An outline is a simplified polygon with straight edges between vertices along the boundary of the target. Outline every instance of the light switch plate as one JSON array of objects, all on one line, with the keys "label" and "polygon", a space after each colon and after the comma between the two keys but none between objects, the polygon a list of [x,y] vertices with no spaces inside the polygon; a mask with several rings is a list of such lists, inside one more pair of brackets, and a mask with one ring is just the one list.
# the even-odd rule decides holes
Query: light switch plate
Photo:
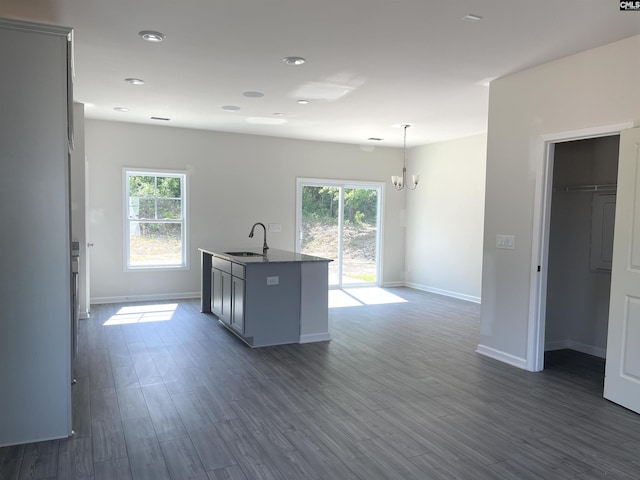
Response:
[{"label": "light switch plate", "polygon": [[496,235],[496,248],[502,249],[506,249],[515,250],[515,236],[511,235]]},{"label": "light switch plate", "polygon": [[268,226],[268,231],[271,232],[281,232],[282,230],[281,224],[279,223],[269,223]]}]

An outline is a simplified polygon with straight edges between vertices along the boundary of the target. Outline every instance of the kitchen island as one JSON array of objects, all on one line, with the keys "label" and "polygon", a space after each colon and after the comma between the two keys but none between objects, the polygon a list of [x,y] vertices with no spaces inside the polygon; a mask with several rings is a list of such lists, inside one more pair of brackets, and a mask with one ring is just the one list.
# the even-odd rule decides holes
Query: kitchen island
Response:
[{"label": "kitchen island", "polygon": [[275,249],[263,250],[230,248],[199,248],[201,255],[201,312],[214,314],[223,325],[251,347],[258,347],[294,343],[305,343],[331,340],[328,328],[328,265],[329,259]]}]

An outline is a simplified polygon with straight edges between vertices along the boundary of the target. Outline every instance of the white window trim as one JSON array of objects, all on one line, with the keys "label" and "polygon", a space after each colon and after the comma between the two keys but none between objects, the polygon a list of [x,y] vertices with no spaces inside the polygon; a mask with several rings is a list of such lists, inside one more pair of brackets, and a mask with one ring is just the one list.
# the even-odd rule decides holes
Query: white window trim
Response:
[{"label": "white window trim", "polygon": [[[123,272],[148,272],[189,270],[189,223],[190,214],[188,198],[189,192],[189,172],[184,170],[162,169],[156,169],[129,167],[123,167],[122,172],[123,185],[122,198],[123,208],[122,212],[123,222]],[[163,176],[161,175],[178,176],[183,176],[182,201],[183,216],[182,227],[182,265],[136,266],[129,265],[129,257],[130,253],[129,244],[130,225],[129,218],[129,187],[128,176],[132,174]]]}]

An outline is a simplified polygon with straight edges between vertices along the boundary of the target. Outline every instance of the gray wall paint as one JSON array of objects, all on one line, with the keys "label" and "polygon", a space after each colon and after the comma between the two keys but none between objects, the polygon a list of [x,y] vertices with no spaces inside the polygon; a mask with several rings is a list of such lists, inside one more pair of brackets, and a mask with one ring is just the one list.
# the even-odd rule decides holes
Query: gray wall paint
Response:
[{"label": "gray wall paint", "polygon": [[[553,192],[550,229],[545,342],[547,349],[570,348],[601,356],[606,350],[609,302],[611,272],[595,272],[590,269],[590,247],[592,219],[593,192],[567,192],[555,188]],[[617,171],[619,136],[614,136],[556,144],[554,159],[554,187],[577,185],[612,184],[617,183]]]},{"label": "gray wall paint", "polygon": [[[481,334],[479,349],[524,367],[527,354],[528,329],[532,273],[532,250],[536,181],[536,173],[543,159],[541,135],[624,122],[633,122],[640,119],[640,90],[629,87],[640,83],[640,63],[630,60],[629,53],[640,49],[640,35],[517,73],[491,82],[490,92],[487,155],[487,168],[482,285]],[[516,250],[497,250],[495,244],[497,234],[516,235]]]},{"label": "gray wall paint", "polygon": [[[400,149],[384,148],[362,148],[357,145],[327,143],[101,121],[85,120],[86,150],[89,164],[90,204],[90,239],[95,244],[91,252],[91,301],[108,301],[195,294],[199,291],[199,264],[198,247],[221,245],[258,246],[258,240],[247,238],[251,225],[257,221],[282,224],[282,233],[269,233],[269,245],[274,248],[295,250],[295,215],[296,177],[390,182],[390,176],[402,169],[402,153]],[[191,221],[189,229],[190,270],[185,271],[123,272],[123,224],[122,167],[159,168],[186,170],[190,173],[189,217]],[[404,265],[404,219],[405,195],[387,187],[384,202],[383,274],[383,283],[401,283]]]}]

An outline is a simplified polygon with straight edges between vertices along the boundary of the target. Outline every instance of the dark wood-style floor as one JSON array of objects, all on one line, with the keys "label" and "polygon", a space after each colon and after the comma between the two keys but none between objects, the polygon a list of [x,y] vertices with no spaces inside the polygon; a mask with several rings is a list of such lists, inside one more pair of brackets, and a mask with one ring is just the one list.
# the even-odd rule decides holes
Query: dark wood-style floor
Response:
[{"label": "dark wood-style floor", "polygon": [[529,373],[475,354],[479,331],[479,305],[403,288],[387,289],[407,302],[330,309],[332,342],[250,350],[217,323],[212,316],[199,313],[199,301],[161,302],[161,308],[142,305],[144,314],[120,305],[94,305],[91,319],[81,322],[79,359],[76,370],[77,383],[73,388],[75,438],[0,448],[0,479],[161,479],[258,480],[497,479],[640,479],[640,416],[602,399],[603,361],[580,354],[560,351],[549,357],[544,373]]}]

